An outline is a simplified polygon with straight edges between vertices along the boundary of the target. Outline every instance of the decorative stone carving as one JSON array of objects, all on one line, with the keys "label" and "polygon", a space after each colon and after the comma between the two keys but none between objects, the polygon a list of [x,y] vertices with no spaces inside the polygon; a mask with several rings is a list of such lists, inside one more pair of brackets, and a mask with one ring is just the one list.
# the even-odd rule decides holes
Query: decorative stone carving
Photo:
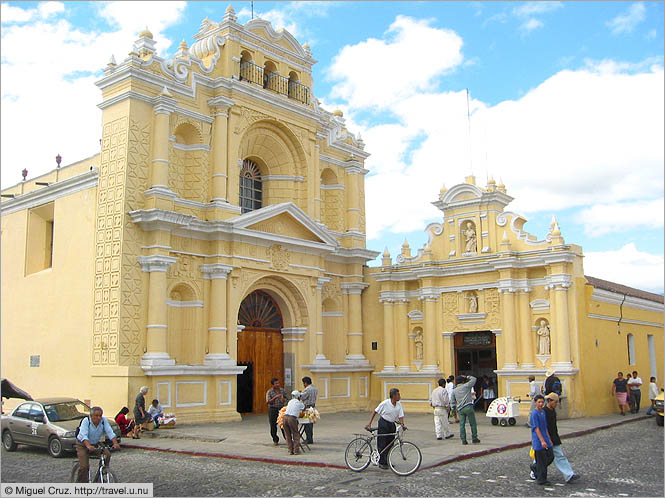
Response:
[{"label": "decorative stone carving", "polygon": [[550,328],[545,319],[540,319],[540,326],[537,331],[538,339],[538,355],[549,355],[551,350]]},{"label": "decorative stone carving", "polygon": [[470,292],[467,296],[466,298],[468,302],[468,313],[477,313],[478,311],[478,297],[472,292]]},{"label": "decorative stone carving", "polygon": [[416,359],[419,360],[423,360],[423,335],[422,331],[419,331],[415,334],[414,341],[416,352]]},{"label": "decorative stone carving", "polygon": [[276,270],[280,270],[281,271],[287,269],[290,263],[290,254],[287,250],[282,248],[280,244],[275,244],[268,249],[268,254],[271,260],[271,267]]},{"label": "decorative stone carving", "polygon": [[465,240],[465,253],[473,253],[477,252],[477,239],[475,227],[473,223],[469,221],[467,221],[464,228],[462,230],[462,235]]},{"label": "decorative stone carving", "polygon": [[240,107],[239,112],[240,116],[235,120],[234,134],[240,134],[252,124],[257,121],[264,119],[269,119],[269,116],[260,112],[256,111],[244,107]]}]

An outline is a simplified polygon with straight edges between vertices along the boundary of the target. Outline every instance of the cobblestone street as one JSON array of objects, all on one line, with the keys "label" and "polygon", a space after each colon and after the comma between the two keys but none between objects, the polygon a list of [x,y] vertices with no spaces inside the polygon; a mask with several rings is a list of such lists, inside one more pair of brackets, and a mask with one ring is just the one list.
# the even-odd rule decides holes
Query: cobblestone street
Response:
[{"label": "cobblestone street", "polygon": [[[528,478],[529,457],[525,448],[507,451],[423,470],[407,478],[401,478],[388,471],[381,471],[373,467],[359,474],[344,470],[303,466],[291,466],[129,449],[113,455],[113,464],[122,482],[153,482],[155,496],[445,496],[663,496],[663,431],[650,419],[595,432],[589,435],[563,440],[563,447],[575,471],[583,476],[574,484],[566,485],[557,469],[552,464],[549,476],[552,486],[543,489]],[[64,482],[68,476],[75,458],[53,459],[43,450],[21,446],[15,453],[9,453],[2,449],[2,482]]]}]

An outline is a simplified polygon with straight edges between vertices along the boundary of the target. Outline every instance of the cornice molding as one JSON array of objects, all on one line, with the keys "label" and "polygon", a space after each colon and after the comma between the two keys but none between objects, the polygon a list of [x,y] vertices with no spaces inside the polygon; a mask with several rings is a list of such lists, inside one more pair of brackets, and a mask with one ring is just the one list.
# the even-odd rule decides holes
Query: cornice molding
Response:
[{"label": "cornice molding", "polygon": [[15,197],[4,201],[0,205],[0,215],[4,216],[21,210],[28,209],[54,201],[59,198],[70,195],[83,190],[96,187],[98,183],[98,171],[95,167],[90,170],[82,174],[50,184],[50,185]]},{"label": "cornice molding", "polygon": [[594,288],[591,298],[594,301],[607,303],[622,306],[629,307],[642,310],[663,313],[665,310],[665,304],[652,301],[632,296],[628,296],[623,294],[596,288]]},{"label": "cornice molding", "polygon": [[229,274],[234,268],[233,266],[220,263],[216,263],[212,264],[204,264],[200,266],[200,270],[203,274],[203,279],[220,279],[227,280]]},{"label": "cornice molding", "polygon": [[151,255],[149,256],[137,256],[137,260],[141,266],[143,272],[166,272],[171,265],[178,261],[178,258],[169,256],[159,255]]}]

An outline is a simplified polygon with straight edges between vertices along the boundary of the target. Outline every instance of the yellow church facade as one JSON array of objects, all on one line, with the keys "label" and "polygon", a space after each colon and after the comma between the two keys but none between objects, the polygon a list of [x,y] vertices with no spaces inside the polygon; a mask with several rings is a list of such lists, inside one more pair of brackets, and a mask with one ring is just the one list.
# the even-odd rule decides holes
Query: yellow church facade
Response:
[{"label": "yellow church facade", "polygon": [[582,248],[566,243],[554,221],[544,241],[523,232],[525,219],[504,209],[512,199],[503,185],[476,186],[474,178],[443,192],[434,203],[442,212],[441,222],[427,226],[429,242],[414,255],[406,244],[394,262],[386,250],[378,268],[366,266],[380,254],[366,249],[364,180],[366,152],[361,138],[347,130],[342,113],[323,110],[312,93],[312,53],[285,31],[276,31],[260,18],[241,26],[230,7],[220,23],[204,19],[191,47],[183,42],[171,60],[157,57],[151,33],[145,30],[120,65],[111,59],[98,85],[102,94],[101,153],[2,191],[2,373],[34,396],[75,396],[112,410],[131,407],[141,385],[183,421],[239,421],[241,412],[265,413],[265,393],[273,376],[288,389],[301,387],[300,379],[308,374],[320,391],[317,407],[323,412],[371,408],[397,386],[409,411],[426,411],[428,396],[442,374],[485,373],[497,379],[499,395],[525,395],[528,374],[541,379],[551,366],[563,382],[569,417],[611,412],[610,384],[617,370],[633,369],[663,378],[663,297],[584,276]]}]

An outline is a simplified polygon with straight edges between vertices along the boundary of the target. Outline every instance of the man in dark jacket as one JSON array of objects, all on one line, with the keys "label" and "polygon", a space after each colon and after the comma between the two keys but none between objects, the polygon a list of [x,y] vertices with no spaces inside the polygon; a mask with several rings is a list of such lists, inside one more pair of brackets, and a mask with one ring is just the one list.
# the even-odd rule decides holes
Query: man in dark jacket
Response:
[{"label": "man in dark jacket", "polygon": [[552,447],[554,458],[554,463],[558,469],[564,476],[566,483],[570,483],[579,478],[580,476],[574,472],[568,460],[562,450],[560,437],[558,433],[557,421],[557,417],[555,409],[559,402],[559,398],[557,394],[553,392],[545,395],[546,405],[544,409],[547,422],[547,427],[552,443]]}]

